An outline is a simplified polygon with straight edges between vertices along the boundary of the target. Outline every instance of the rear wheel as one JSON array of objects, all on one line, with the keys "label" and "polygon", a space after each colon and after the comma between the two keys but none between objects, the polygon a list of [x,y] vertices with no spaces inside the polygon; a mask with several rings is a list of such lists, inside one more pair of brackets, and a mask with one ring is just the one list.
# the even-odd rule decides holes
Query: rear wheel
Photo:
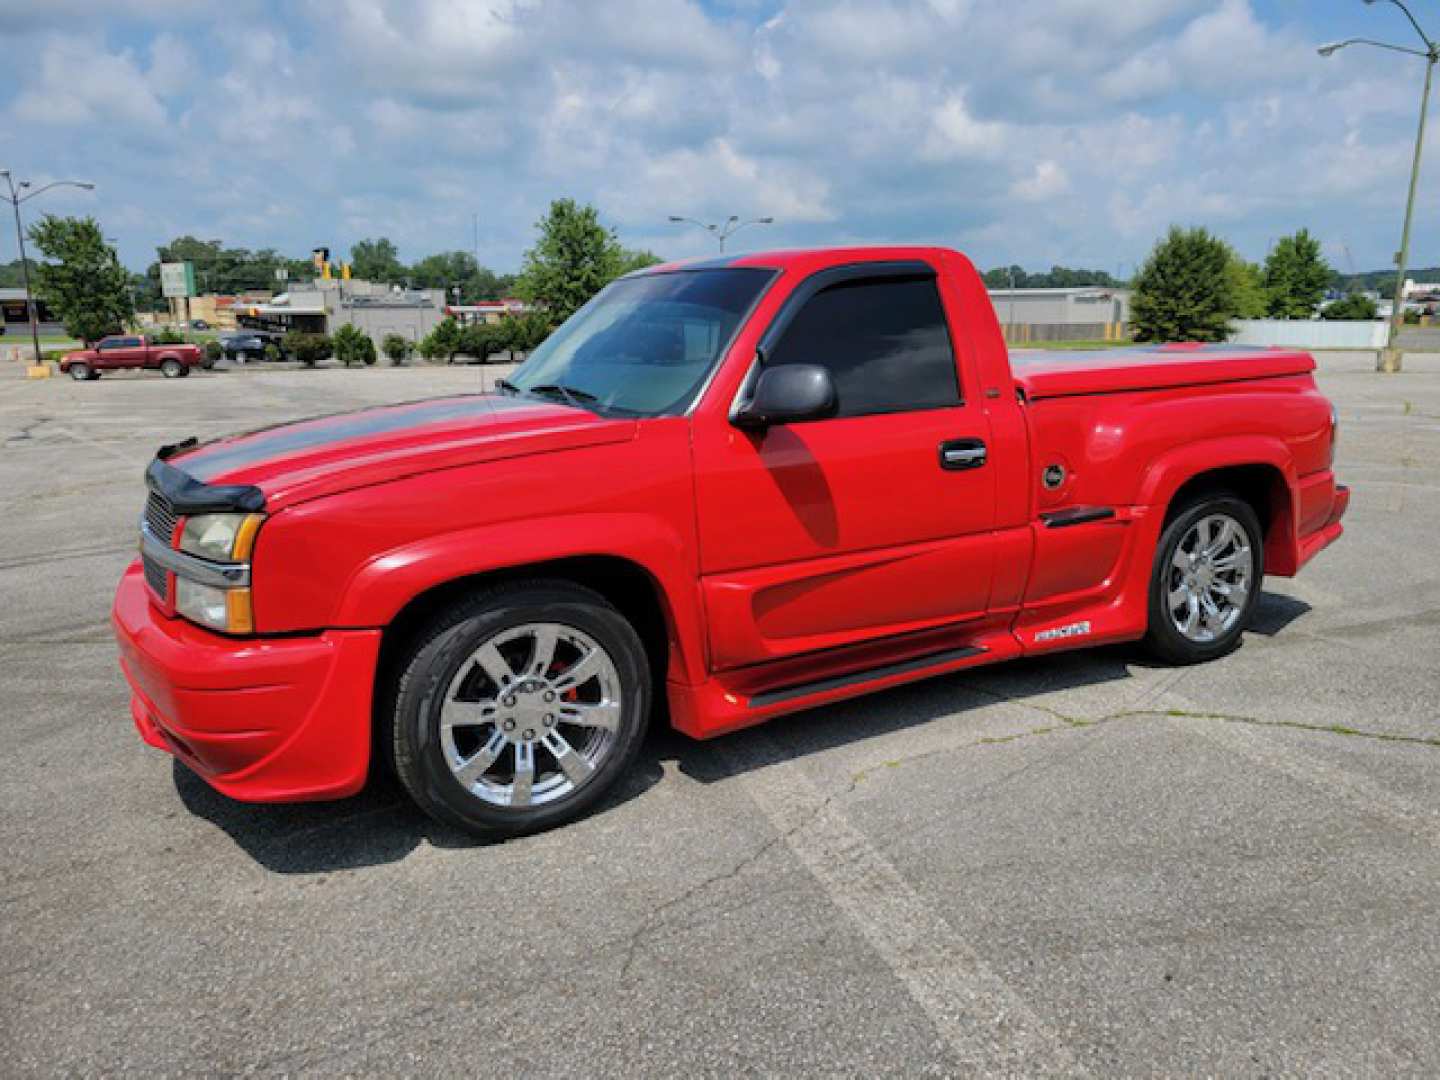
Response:
[{"label": "rear wheel", "polygon": [[69,368],[69,373],[72,378],[77,381],[86,381],[92,378],[92,370],[88,364],[82,363],[72,363]]},{"label": "rear wheel", "polygon": [[1258,599],[1263,575],[1263,535],[1256,513],[1248,503],[1227,494],[1213,494],[1199,498],[1184,508],[1166,525],[1157,548],[1151,583],[1147,647],[1159,658],[1174,664],[1190,664],[1217,658],[1234,649],[1249,622]]},{"label": "rear wheel", "polygon": [[163,375],[168,378],[174,378],[182,376],[185,372],[185,368],[178,360],[171,358],[167,358],[161,362],[160,369]]},{"label": "rear wheel", "polygon": [[623,616],[597,593],[563,581],[535,581],[498,586],[442,612],[417,637],[397,686],[387,740],[395,773],[417,804],[433,817],[476,834],[495,837],[532,832],[570,821],[591,808],[625,771],[640,747],[650,708],[649,668],[639,636]]}]

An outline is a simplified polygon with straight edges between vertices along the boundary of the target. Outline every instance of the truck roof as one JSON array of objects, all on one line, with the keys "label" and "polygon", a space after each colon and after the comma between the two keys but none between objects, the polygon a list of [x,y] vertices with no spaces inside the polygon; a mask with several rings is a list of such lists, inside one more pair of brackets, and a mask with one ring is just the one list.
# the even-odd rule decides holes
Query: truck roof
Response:
[{"label": "truck roof", "polygon": [[1010,360],[1016,383],[1032,399],[1202,385],[1308,373],[1316,368],[1309,353],[1288,348],[1176,343],[1086,351],[1011,351]]},{"label": "truck roof", "polygon": [[812,269],[818,266],[856,262],[919,259],[935,260],[946,256],[963,258],[962,254],[952,249],[936,246],[910,245],[872,245],[866,246],[823,247],[771,250],[673,261],[644,268],[634,273],[639,274],[668,272],[680,269],[710,269],[755,267],[781,269],[791,268]]}]

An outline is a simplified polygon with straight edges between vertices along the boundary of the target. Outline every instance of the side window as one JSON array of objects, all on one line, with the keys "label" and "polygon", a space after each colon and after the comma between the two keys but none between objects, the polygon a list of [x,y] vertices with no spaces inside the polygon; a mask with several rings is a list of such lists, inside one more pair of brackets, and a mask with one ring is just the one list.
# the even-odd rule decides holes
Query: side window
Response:
[{"label": "side window", "polygon": [[961,400],[952,345],[933,276],[847,281],[828,287],[811,297],[789,325],[766,365],[811,364],[827,367],[836,386],[839,417],[928,409],[957,405]]}]

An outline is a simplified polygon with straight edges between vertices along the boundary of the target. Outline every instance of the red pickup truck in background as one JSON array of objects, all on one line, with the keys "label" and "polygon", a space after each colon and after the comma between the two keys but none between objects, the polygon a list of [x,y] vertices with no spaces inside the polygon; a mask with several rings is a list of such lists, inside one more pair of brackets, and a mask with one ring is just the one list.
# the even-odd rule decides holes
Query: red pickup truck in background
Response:
[{"label": "red pickup truck in background", "polygon": [[633,758],[652,715],[699,739],[899,683],[997,661],[1108,642],[1140,640],[1169,663],[1203,662],[1233,649],[1253,612],[1264,574],[1291,575],[1339,535],[1349,492],[1332,475],[1336,414],[1314,385],[1312,357],[1296,351],[1181,345],[1009,357],[984,284],[966,258],[947,249],[901,247],[759,254],[649,268],[613,283],[555,332],[495,393],[391,406],[293,424],[200,445],[165,446],[148,469],[141,556],[121,581],[112,612],[139,733],[236,799],[264,801],[334,798],[357,792],[373,766],[392,768],[419,805],[438,818],[485,835],[516,834],[568,820],[593,805]]},{"label": "red pickup truck in background", "polygon": [[98,379],[104,371],[124,369],[158,369],[168,378],[187,376],[191,369],[202,364],[203,354],[198,346],[190,344],[156,344],[152,338],[142,335],[112,335],[103,338],[92,347],[68,353],[60,360],[59,369],[78,381]]}]

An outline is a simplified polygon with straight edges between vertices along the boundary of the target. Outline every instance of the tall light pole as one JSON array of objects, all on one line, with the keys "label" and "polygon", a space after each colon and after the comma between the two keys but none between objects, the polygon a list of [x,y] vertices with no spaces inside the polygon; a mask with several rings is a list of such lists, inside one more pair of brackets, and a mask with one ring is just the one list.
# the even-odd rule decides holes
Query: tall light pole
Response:
[{"label": "tall light pole", "polygon": [[673,223],[687,223],[696,225],[709,232],[718,240],[720,254],[724,254],[726,239],[746,226],[758,224],[770,225],[774,222],[774,217],[764,217],[742,221],[737,215],[731,215],[725,222],[718,224],[704,222],[694,218],[674,215],[669,215],[669,221]]},{"label": "tall light pole", "polygon": [[[1400,248],[1396,256],[1397,273],[1386,349],[1382,351],[1376,369],[1384,373],[1398,373],[1402,367],[1402,354],[1397,344],[1403,323],[1404,293],[1414,206],[1422,157],[1428,105],[1435,66],[1440,60],[1440,46],[1428,36],[1402,0],[1387,0],[1403,12],[1426,47],[1423,51],[1368,39],[1351,39],[1323,46],[1317,51],[1325,58],[1350,45],[1364,45],[1414,55],[1426,60],[1426,69]],[[1369,5],[1378,0],[1364,0]]]},{"label": "tall light pole", "polygon": [[34,351],[34,368],[43,367],[38,331],[38,312],[28,272],[28,260],[25,249],[24,236],[19,207],[23,203],[54,187],[71,186],[92,191],[95,184],[88,182],[65,180],[53,182],[22,195],[18,193],[32,187],[31,181],[20,181],[17,185],[8,169],[0,169],[0,174],[5,180],[9,195],[0,192],[0,197],[10,202],[13,210],[30,326]]}]

